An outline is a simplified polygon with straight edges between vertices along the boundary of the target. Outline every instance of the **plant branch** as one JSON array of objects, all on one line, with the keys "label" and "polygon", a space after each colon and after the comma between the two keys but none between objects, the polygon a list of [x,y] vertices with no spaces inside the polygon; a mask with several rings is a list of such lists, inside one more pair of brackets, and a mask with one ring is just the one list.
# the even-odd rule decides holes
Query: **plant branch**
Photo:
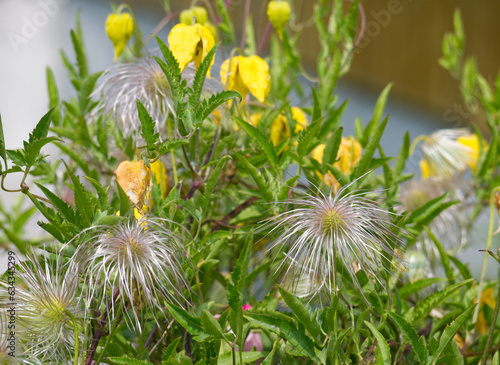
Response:
[{"label": "plant branch", "polygon": [[243,210],[247,207],[251,205],[253,202],[257,200],[257,197],[253,196],[248,199],[230,212],[213,228],[211,232],[213,232],[219,229],[220,229],[221,225],[220,223],[224,224],[228,223],[231,219],[237,215]]}]

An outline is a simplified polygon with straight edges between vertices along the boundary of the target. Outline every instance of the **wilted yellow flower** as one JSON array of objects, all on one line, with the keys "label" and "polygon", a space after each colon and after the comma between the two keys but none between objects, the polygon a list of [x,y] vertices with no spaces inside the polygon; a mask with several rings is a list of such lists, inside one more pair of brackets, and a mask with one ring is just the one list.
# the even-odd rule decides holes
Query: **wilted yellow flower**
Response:
[{"label": "wilted yellow flower", "polygon": [[115,62],[120,55],[123,51],[128,41],[131,37],[134,29],[134,22],[131,14],[127,13],[120,14],[110,14],[107,18],[105,26],[107,35],[113,43],[115,52]]},{"label": "wilted yellow flower", "polygon": [[249,92],[253,95],[262,103],[266,100],[270,90],[270,84],[271,78],[268,65],[263,59],[255,55],[250,57],[236,56],[224,61],[221,67],[220,76],[222,83],[227,85],[227,89],[239,92],[243,99]]},{"label": "wilted yellow flower", "polygon": [[267,9],[267,13],[269,20],[280,36],[281,36],[284,28],[289,19],[291,10],[288,2],[284,1],[270,1]]},{"label": "wilted yellow flower", "polygon": [[126,194],[133,205],[137,208],[142,209],[152,184],[151,179],[151,170],[145,165],[144,161],[141,160],[136,162],[126,161],[121,162],[116,170],[117,182]]},{"label": "wilted yellow flower", "polygon": [[[348,137],[342,137],[338,152],[337,151],[336,162],[332,165],[342,172],[347,175],[351,174],[361,158],[362,146],[354,137],[350,136]],[[323,156],[326,145],[324,144],[319,144],[313,151],[313,157],[317,162],[323,163]],[[336,181],[335,177],[329,172],[324,176],[323,180],[326,185],[331,187]]]},{"label": "wilted yellow flower", "polygon": [[[200,24],[188,25],[181,23],[174,26],[168,37],[169,46],[171,51],[178,62],[182,73],[189,63],[194,61],[196,68],[198,68],[203,60],[211,49],[215,46],[215,41],[211,32],[207,27]],[[207,75],[210,76],[210,68]],[[212,58],[211,65],[214,63]]]},{"label": "wilted yellow flower", "polygon": [[[273,122],[270,129],[271,131],[271,141],[275,146],[282,142],[286,138],[290,137],[291,133],[287,118],[284,114],[280,114]],[[300,108],[296,107],[291,107],[292,116],[296,123],[295,132],[296,134],[306,128],[308,124],[306,115]]]}]

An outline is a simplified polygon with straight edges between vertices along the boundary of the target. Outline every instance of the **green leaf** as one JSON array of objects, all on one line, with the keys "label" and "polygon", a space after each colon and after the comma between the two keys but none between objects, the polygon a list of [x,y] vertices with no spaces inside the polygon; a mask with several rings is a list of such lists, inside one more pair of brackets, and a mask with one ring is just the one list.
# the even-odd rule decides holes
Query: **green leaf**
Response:
[{"label": "green leaf", "polygon": [[30,145],[36,140],[42,139],[46,137],[48,133],[52,115],[54,110],[54,108],[52,108],[43,116],[37,124],[33,131],[30,133],[28,143]]},{"label": "green leaf", "polygon": [[455,281],[452,267],[450,265],[449,259],[443,247],[439,241],[429,228],[426,226],[425,228],[428,235],[434,243],[439,252],[441,258],[441,262],[442,264],[448,280],[450,284],[454,284]]},{"label": "green leaf", "polygon": [[46,138],[37,139],[27,146],[26,150],[25,161],[27,166],[31,166],[35,163],[40,151],[42,147],[49,143],[56,141],[62,141],[57,137],[44,137]]},{"label": "green leaf", "polygon": [[360,160],[353,172],[351,179],[352,180],[356,179],[362,176],[369,171],[370,164],[372,160],[373,155],[379,144],[381,138],[383,134],[388,121],[388,117],[386,117],[374,131],[369,137],[369,140],[364,150]]},{"label": "green leaf", "polygon": [[109,203],[108,190],[109,187],[103,188],[99,181],[87,176],[84,177],[94,186],[94,187],[98,195],[99,201],[99,206],[101,211],[107,211],[109,207]]},{"label": "green leaf", "polygon": [[167,308],[172,315],[179,324],[188,332],[192,335],[197,336],[210,336],[203,328],[201,323],[201,319],[196,317],[191,316],[188,312],[181,308],[173,304],[166,303]]},{"label": "green leaf", "polygon": [[257,326],[263,329],[274,333],[289,342],[301,356],[307,356],[310,360],[319,362],[312,339],[305,334],[305,329],[301,324],[297,327],[296,321],[285,315],[277,312],[257,313],[251,313],[245,312],[245,317],[251,321],[253,325]]},{"label": "green leaf", "polygon": [[262,362],[261,365],[271,365],[273,364],[273,360],[275,356],[276,351],[280,340],[280,338],[279,338],[274,341],[272,350],[271,351]]},{"label": "green leaf", "polygon": [[305,328],[315,340],[320,343],[324,340],[324,335],[320,325],[316,318],[312,318],[312,314],[311,312],[300,299],[289,293],[279,286],[277,286],[280,293],[282,297],[285,301],[288,306],[293,312],[296,316],[299,321],[303,324]]},{"label": "green leaf", "polygon": [[276,168],[278,164],[278,158],[275,151],[274,146],[268,140],[258,129],[246,122],[240,118],[234,117],[240,127],[256,142],[265,153],[268,159],[272,166]]},{"label": "green leaf", "polygon": [[88,69],[87,60],[83,43],[80,32],[77,33],[73,30],[70,31],[71,38],[75,52],[78,66],[79,68],[79,75],[81,79],[85,78],[88,74]]},{"label": "green leaf", "polygon": [[162,355],[162,360],[166,360],[170,359],[174,354],[175,356],[175,351],[181,339],[181,337],[177,337],[174,341],[169,344],[168,346],[164,351]]},{"label": "green leaf", "polygon": [[311,91],[313,98],[313,105],[312,122],[314,122],[320,120],[322,117],[322,112],[321,107],[319,102],[318,97],[316,90],[312,87],[311,86]]},{"label": "green leaf", "polygon": [[220,325],[217,321],[212,314],[205,309],[202,310],[201,319],[201,323],[204,331],[205,331],[217,339],[224,339],[225,337],[224,333]]},{"label": "green leaf", "polygon": [[305,155],[309,154],[314,147],[314,143],[318,129],[320,125],[320,120],[309,125],[306,129],[301,132],[298,142],[297,152],[301,161]]},{"label": "green leaf", "polygon": [[269,202],[274,200],[272,192],[271,192],[269,184],[267,183],[262,175],[247,159],[236,152],[234,152],[236,156],[246,171],[250,174],[257,185],[261,193],[265,200]]},{"label": "green leaf", "polygon": [[61,215],[63,217],[69,222],[79,226],[79,223],[75,221],[75,213],[72,207],[52,192],[41,184],[35,183]]},{"label": "green leaf", "polygon": [[200,101],[201,94],[203,89],[204,82],[205,80],[212,61],[220,43],[219,42],[207,53],[202,62],[196,71],[191,90],[189,92],[189,103],[191,108],[195,109]]},{"label": "green leaf", "polygon": [[72,149],[61,143],[54,143],[62,152],[73,160],[82,170],[86,175],[91,177],[94,179],[99,179],[99,175],[95,169],[90,170],[90,164],[83,159],[81,155],[76,152]]},{"label": "green leaf", "polygon": [[471,279],[452,285],[448,286],[448,287],[430,295],[423,300],[419,302],[415,308],[413,318],[413,322],[417,322],[417,321],[425,318],[433,309],[437,307],[453,295],[455,295],[461,287],[469,284],[473,282],[473,279]]},{"label": "green leaf", "polygon": [[466,280],[472,278],[472,276],[469,269],[467,265],[463,263],[458,259],[451,255],[448,255],[449,260],[453,262],[453,263],[458,269],[464,280]]},{"label": "green leaf", "polygon": [[410,141],[410,139],[409,132],[406,132],[400,150],[398,157],[394,166],[393,172],[394,176],[399,176],[403,171],[405,164],[406,161],[409,155]]},{"label": "green leaf", "polygon": [[481,162],[476,175],[480,177],[485,176],[486,172],[488,168],[493,167],[496,159],[498,146],[498,131],[495,129],[493,129],[492,134],[493,134],[490,146],[486,155],[482,161]]},{"label": "green leaf", "polygon": [[158,152],[161,155],[165,154],[171,150],[183,145],[184,145],[189,143],[189,139],[181,138],[177,139],[176,139],[164,141],[159,145]]},{"label": "green leaf", "polygon": [[196,117],[197,123],[201,124],[211,113],[221,105],[226,102],[235,98],[237,98],[241,101],[242,100],[241,96],[238,92],[226,90],[213,95],[207,100],[205,98],[196,112]]},{"label": "green leaf", "polygon": [[369,322],[364,321],[365,324],[370,330],[374,336],[377,342],[376,365],[391,365],[391,355],[389,347],[385,339],[382,334],[378,331],[376,327]]},{"label": "green leaf", "polygon": [[212,193],[214,188],[216,184],[219,180],[220,174],[220,172],[224,165],[227,160],[232,158],[230,156],[226,155],[221,158],[217,163],[216,167],[215,167],[206,183],[204,195],[208,198],[211,198]]},{"label": "green leaf", "polygon": [[119,198],[120,214],[121,216],[125,216],[129,211],[132,207],[132,206],[128,197],[118,182],[116,182],[117,189],[119,194]]},{"label": "green leaf", "polygon": [[448,326],[446,328],[441,336],[439,343],[439,346],[436,353],[433,356],[433,360],[432,365],[437,364],[440,356],[451,341],[453,341],[455,335],[460,329],[469,319],[472,316],[475,305],[473,305],[462,313],[455,321]]},{"label": "green leaf", "polygon": [[155,123],[142,103],[138,98],[136,102],[139,117],[142,127],[141,134],[145,141],[148,146],[148,151],[155,151],[154,145],[159,141],[159,133],[154,132],[155,127]]},{"label": "green leaf", "polygon": [[[246,351],[241,353],[243,364],[248,364],[253,363],[267,355],[267,352],[250,351]],[[237,365],[241,364],[239,355],[237,355],[233,363],[232,352],[227,352],[218,357],[217,365],[233,365],[237,364]]]},{"label": "green leaf", "polygon": [[124,357],[108,357],[106,358],[111,364],[122,365],[153,365],[150,361],[146,360],[139,360],[134,358]]},{"label": "green leaf", "polygon": [[[371,121],[367,126],[364,132],[364,137],[367,138],[373,134],[376,127],[380,122],[386,103],[389,93],[392,87],[392,83],[389,83],[384,89],[381,93],[376,103],[374,110],[374,114]],[[369,141],[368,140],[360,141],[363,146],[366,146]]]},{"label": "green leaf", "polygon": [[432,277],[434,278],[428,278],[420,279],[414,282],[410,283],[407,284],[399,289],[398,290],[401,299],[404,299],[413,294],[427,287],[428,286],[441,281],[446,280],[442,278]]},{"label": "green leaf", "polygon": [[67,171],[71,179],[74,186],[74,197],[75,201],[76,211],[79,212],[82,218],[84,227],[88,227],[92,221],[93,216],[94,208],[91,198],[91,194],[88,192],[80,181],[78,177],[74,175],[74,174],[63,159]]},{"label": "green leaf", "polygon": [[[7,162],[6,151],[4,134],[3,130],[3,126],[1,117],[1,113],[0,116],[0,156],[4,161],[6,169],[8,168],[7,166]],[[0,172],[3,170],[1,164],[0,165]]]},{"label": "green leaf", "polygon": [[339,127],[328,140],[326,144],[323,156],[322,163],[327,164],[333,164],[337,159],[338,150],[340,146],[342,138],[343,128]]},{"label": "green leaf", "polygon": [[397,326],[405,335],[408,339],[413,351],[415,352],[419,361],[423,365],[427,365],[429,354],[424,342],[424,339],[419,337],[417,333],[413,327],[403,318],[396,314],[392,312],[388,312],[388,315],[391,319]]},{"label": "green leaf", "polygon": [[152,57],[157,61],[160,66],[166,77],[172,92],[174,99],[176,103],[180,102],[184,97],[184,91],[181,85],[181,74],[180,67],[177,61],[168,47],[164,43],[162,40],[155,35],[155,37],[165,60],[164,61],[157,57]]}]

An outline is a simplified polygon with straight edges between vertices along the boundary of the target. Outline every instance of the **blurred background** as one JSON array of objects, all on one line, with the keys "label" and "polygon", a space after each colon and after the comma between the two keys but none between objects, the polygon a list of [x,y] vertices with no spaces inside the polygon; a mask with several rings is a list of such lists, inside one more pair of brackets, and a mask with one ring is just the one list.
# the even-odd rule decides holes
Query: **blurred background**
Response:
[{"label": "blurred background", "polygon": [[[479,70],[490,83],[494,82],[500,66],[500,51],[498,35],[500,31],[500,3],[496,0],[447,0],[435,1],[389,0],[361,1],[365,20],[364,35],[355,54],[350,72],[341,80],[336,91],[340,101],[351,99],[342,121],[347,135],[354,133],[353,122],[357,116],[365,123],[369,121],[378,95],[390,81],[393,85],[385,112],[391,116],[382,142],[386,155],[393,156],[397,154],[405,131],[409,131],[412,139],[421,134],[428,134],[437,129],[477,125],[484,130],[482,114],[471,114],[462,102],[458,83],[438,63],[443,35],[453,29],[452,21],[454,9],[461,8],[466,40],[466,55],[475,55]],[[104,70],[113,64],[113,48],[104,31],[105,20],[111,9],[109,2],[104,0],[0,0],[0,107],[7,149],[19,148],[37,122],[48,111],[48,98],[46,88],[46,67],[50,66],[54,72],[62,99],[73,95],[58,51],[63,48],[71,60],[73,55],[69,31],[75,26],[75,12],[80,14],[86,47],[92,72]],[[304,28],[299,43],[306,69],[313,71],[319,50],[315,27],[310,20],[312,16],[312,1],[294,0],[293,4],[298,17],[291,25],[304,22],[311,26]],[[128,1],[134,7],[143,35],[149,34],[166,15],[159,0]],[[267,23],[266,0],[253,0],[249,3],[257,39],[261,38]],[[471,263],[471,271],[477,275],[483,255],[475,246],[460,256]],[[226,1],[230,3],[231,15],[237,27],[243,24],[245,0]],[[480,220],[474,234],[474,240],[480,248],[485,241],[487,224]],[[171,1],[172,12],[190,7],[194,1]],[[2,204],[8,206],[16,194],[0,193]],[[173,21],[158,33],[165,42]],[[211,1],[196,1],[201,6]]]}]

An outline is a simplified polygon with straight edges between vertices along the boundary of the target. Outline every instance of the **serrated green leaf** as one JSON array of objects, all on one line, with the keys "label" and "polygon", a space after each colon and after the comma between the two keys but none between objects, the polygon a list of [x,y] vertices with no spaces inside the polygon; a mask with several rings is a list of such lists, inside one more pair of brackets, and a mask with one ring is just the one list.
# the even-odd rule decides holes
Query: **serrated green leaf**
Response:
[{"label": "serrated green leaf", "polygon": [[297,327],[296,321],[285,315],[277,312],[257,313],[253,313],[245,312],[245,317],[251,321],[253,325],[276,334],[290,343],[300,355],[308,358],[313,361],[319,361],[319,360],[314,349],[315,347],[312,339],[306,335],[304,327],[301,324]]},{"label": "serrated green leaf", "polygon": [[35,183],[61,215],[63,217],[69,222],[79,226],[78,222],[75,221],[75,213],[72,207],[64,201],[48,189],[41,184]]},{"label": "serrated green leaf", "polygon": [[381,364],[382,365],[391,365],[391,355],[389,347],[385,339],[382,334],[378,331],[376,327],[369,322],[364,321],[364,323],[370,330],[374,336],[377,342],[376,363],[377,365]]},{"label": "serrated green leaf", "polygon": [[110,208],[109,204],[108,189],[110,187],[103,188],[99,181],[96,180],[88,176],[84,177],[90,182],[91,182],[94,187],[95,188],[98,195],[99,201],[99,206],[101,211],[106,211]]},{"label": "serrated green leaf", "polygon": [[424,343],[424,339],[419,337],[417,333],[413,327],[403,318],[396,314],[392,312],[388,312],[388,315],[391,319],[405,335],[408,339],[413,350],[416,354],[419,361],[421,365],[427,365],[429,354],[427,349]]},{"label": "serrated green leaf", "polygon": [[189,90],[188,94],[190,106],[193,109],[195,109],[200,101],[200,99],[203,88],[204,83],[209,69],[216,52],[221,42],[218,42],[205,56],[203,60],[199,66],[196,71],[191,90]]},{"label": "serrated green leaf", "polygon": [[245,158],[236,152],[235,154],[240,162],[248,173],[250,174],[257,185],[261,194],[267,202],[273,201],[273,195],[269,187],[262,174]]},{"label": "serrated green leaf", "polygon": [[188,144],[190,139],[180,138],[178,139],[163,141],[160,145],[158,149],[158,153],[161,155],[165,154],[171,150],[183,145]]},{"label": "serrated green leaf", "polygon": [[322,112],[317,93],[315,89],[311,87],[311,91],[313,99],[313,103],[312,122],[314,122],[320,120],[322,117]]},{"label": "serrated green leaf", "polygon": [[458,291],[461,287],[469,284],[473,282],[473,279],[470,279],[450,286],[437,292],[430,295],[418,303],[415,309],[413,317],[413,322],[416,322],[420,320],[425,318],[433,309],[437,307]]},{"label": "serrated green leaf", "polygon": [[54,143],[62,152],[73,160],[82,170],[86,175],[96,180],[100,178],[99,177],[98,172],[94,169],[90,170],[90,166],[81,156],[81,155],[76,152],[72,149],[61,143]]},{"label": "serrated green leaf", "polygon": [[181,337],[177,337],[174,341],[169,344],[168,346],[164,351],[162,355],[162,360],[166,360],[170,359],[174,354],[175,356],[175,351],[181,339]]},{"label": "serrated green leaf", "polygon": [[388,121],[388,117],[386,117],[374,131],[369,137],[369,140],[362,154],[361,158],[359,162],[355,168],[351,177],[351,181],[362,176],[369,171],[370,164],[373,158],[373,155],[376,149],[378,148],[380,140],[383,134]]},{"label": "serrated green leaf", "polygon": [[315,318],[312,318],[312,314],[311,312],[300,299],[296,298],[293,294],[289,293],[281,287],[277,286],[280,293],[282,297],[285,301],[288,306],[293,312],[296,316],[299,321],[301,322],[312,337],[314,339],[319,343],[323,342],[324,336],[319,323]]},{"label": "serrated green leaf", "polygon": [[425,228],[428,235],[431,239],[437,248],[441,258],[441,262],[442,264],[448,280],[450,284],[454,284],[455,280],[454,279],[453,269],[451,268],[448,256],[445,251],[443,247],[439,241],[429,228],[426,226]]},{"label": "serrated green leaf", "polygon": [[218,357],[217,365],[240,365],[253,363],[258,360],[264,357],[268,354],[267,352],[251,351],[246,351],[241,353],[243,364],[241,364],[239,355],[237,355],[234,363],[233,361],[232,352],[227,352]]},{"label": "serrated green leaf", "polygon": [[196,120],[199,125],[216,109],[221,105],[226,102],[235,98],[237,98],[241,101],[242,99],[240,94],[235,91],[225,90],[213,95],[208,99],[203,100],[196,112]]},{"label": "serrated green leaf", "polygon": [[405,164],[406,161],[409,155],[410,143],[410,139],[409,132],[406,132],[403,140],[403,144],[401,146],[399,154],[393,169],[393,172],[394,176],[399,176],[403,171]]},{"label": "serrated green leaf", "polygon": [[490,146],[484,158],[480,163],[476,175],[480,177],[485,176],[486,172],[488,168],[493,167],[496,155],[497,155],[498,143],[498,132],[496,129],[492,129],[492,138]]},{"label": "serrated green leaf", "polygon": [[[88,69],[87,60],[83,43],[83,40],[81,36],[81,32],[77,29],[77,33],[73,30],[70,31],[71,38],[76,56],[78,68],[79,68],[79,75],[81,79],[85,78],[88,74]],[[79,25],[79,20],[77,17],[77,28],[79,28],[78,23]]]},{"label": "serrated green leaf", "polygon": [[428,286],[438,282],[446,280],[444,278],[440,278],[434,277],[432,278],[428,278],[420,279],[414,282],[410,283],[407,284],[399,289],[398,290],[401,299],[404,299],[413,294],[427,287]]},{"label": "serrated green leaf", "polygon": [[273,346],[273,347],[271,351],[262,362],[261,365],[271,365],[273,364],[273,360],[275,356],[278,346],[280,339],[281,338],[278,338],[274,341]]},{"label": "serrated green leaf", "polygon": [[93,204],[91,200],[91,195],[85,188],[77,176],[76,177],[69,167],[63,159],[67,172],[71,179],[74,186],[74,197],[75,201],[76,211],[79,212],[83,220],[83,226],[87,227],[91,224],[93,216],[94,208]]},{"label": "serrated green leaf", "polygon": [[56,141],[62,141],[57,137],[44,137],[46,138],[36,139],[31,143],[27,146],[25,157],[25,161],[27,166],[31,166],[35,163],[40,151],[42,147],[49,143]]},{"label": "serrated green leaf", "polygon": [[446,328],[441,336],[439,343],[439,346],[436,353],[434,354],[433,359],[432,365],[436,365],[439,360],[440,355],[444,352],[445,349],[451,341],[453,341],[455,335],[460,329],[469,319],[473,315],[473,310],[476,305],[473,305],[462,313],[453,323],[446,327]]},{"label": "serrated green leaf", "polygon": [[216,167],[215,167],[205,185],[205,190],[204,194],[207,198],[211,198],[212,193],[216,183],[219,181],[219,177],[221,170],[225,164],[226,160],[231,159],[231,157],[227,155],[221,158],[217,163]]},{"label": "serrated green leaf", "polygon": [[152,57],[157,61],[160,66],[166,77],[172,92],[175,102],[178,103],[184,98],[184,89],[181,83],[181,74],[180,67],[177,61],[168,47],[164,43],[161,39],[156,36],[155,37],[165,60],[164,61],[157,57]]},{"label": "serrated green leaf", "polygon": [[466,280],[472,278],[472,276],[469,269],[467,265],[462,263],[460,260],[451,255],[448,255],[449,260],[453,262],[453,263],[458,269],[464,280]]},{"label": "serrated green leaf", "polygon": [[297,152],[301,161],[304,156],[310,153],[314,146],[313,142],[315,141],[317,132],[320,125],[320,119],[310,125],[304,130],[301,133],[298,141]]},{"label": "serrated green leaf", "polygon": [[215,338],[219,339],[223,339],[225,338],[224,333],[220,325],[217,321],[212,314],[205,309],[203,309],[201,315],[201,323],[204,331],[210,334],[211,335]]},{"label": "serrated green leaf", "polygon": [[234,117],[240,127],[254,140],[265,153],[268,159],[272,166],[276,168],[278,164],[278,158],[275,151],[274,146],[268,140],[258,129],[246,122],[240,118]]},{"label": "serrated green leaf", "polygon": [[[8,168],[7,163],[6,151],[4,134],[3,129],[3,125],[1,115],[0,113],[0,156],[4,161],[6,170]],[[3,169],[1,163],[0,165],[0,173]]]},{"label": "serrated green leaf", "polygon": [[338,152],[342,139],[343,127],[338,127],[332,135],[328,140],[326,144],[323,156],[322,163],[327,164],[332,164],[336,161]]},{"label": "serrated green leaf", "polygon": [[159,133],[154,132],[155,127],[155,123],[142,103],[138,98],[136,102],[139,117],[142,127],[141,135],[146,142],[149,151],[155,151],[154,145],[159,141]]},{"label": "serrated green leaf", "polygon": [[28,142],[29,146],[31,144],[36,140],[42,139],[46,137],[48,133],[51,121],[51,118],[55,108],[51,108],[40,120],[37,124],[32,132],[30,133]]}]

